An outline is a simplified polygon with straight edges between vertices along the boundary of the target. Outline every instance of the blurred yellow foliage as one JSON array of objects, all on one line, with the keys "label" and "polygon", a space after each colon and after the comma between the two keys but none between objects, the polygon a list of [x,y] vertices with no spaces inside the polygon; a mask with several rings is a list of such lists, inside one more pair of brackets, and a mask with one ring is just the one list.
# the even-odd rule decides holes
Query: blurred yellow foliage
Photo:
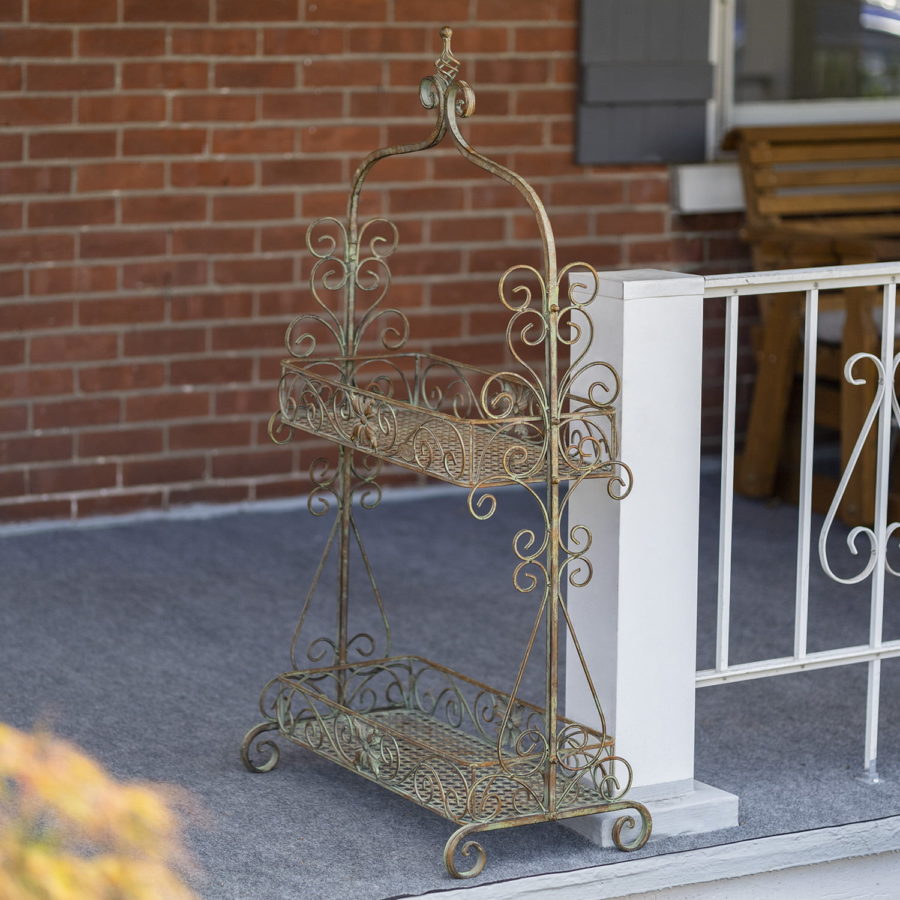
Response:
[{"label": "blurred yellow foliage", "polygon": [[178,821],[167,802],[156,789],[141,784],[120,784],[73,745],[45,734],[29,735],[0,722],[0,899],[8,900],[196,900],[196,895],[185,885],[178,871],[181,860]]}]

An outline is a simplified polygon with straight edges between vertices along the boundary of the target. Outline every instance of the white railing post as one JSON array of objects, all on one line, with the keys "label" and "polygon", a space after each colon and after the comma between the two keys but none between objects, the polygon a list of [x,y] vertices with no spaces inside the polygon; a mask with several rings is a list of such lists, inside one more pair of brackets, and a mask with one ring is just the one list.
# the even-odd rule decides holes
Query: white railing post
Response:
[{"label": "white railing post", "polygon": [[[620,374],[619,417],[620,457],[634,472],[633,490],[621,503],[609,499],[604,479],[585,480],[570,500],[568,527],[584,523],[594,535],[589,557],[594,572],[586,587],[567,586],[567,603],[618,751],[634,768],[633,797],[651,805],[656,835],[710,830],[737,825],[737,797],[694,782],[694,733],[703,300],[703,277],[653,270],[600,273],[599,296],[587,307],[595,328],[591,358],[610,362]],[[569,663],[566,674],[566,715],[578,721],[592,722],[591,699],[578,666]],[[572,822],[572,827],[603,840],[606,825],[600,816]],[[575,296],[584,302],[590,292],[577,290]],[[570,645],[567,660],[576,656]]]}]

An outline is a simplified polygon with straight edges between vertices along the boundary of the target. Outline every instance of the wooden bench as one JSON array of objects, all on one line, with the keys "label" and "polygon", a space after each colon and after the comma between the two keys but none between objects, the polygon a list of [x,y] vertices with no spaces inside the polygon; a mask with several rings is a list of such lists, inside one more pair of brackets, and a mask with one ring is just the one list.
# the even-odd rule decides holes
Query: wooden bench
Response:
[{"label": "wooden bench", "polygon": [[[759,270],[873,262],[900,259],[900,122],[851,125],[812,125],[742,128],[731,131],[724,140],[724,149],[738,150],[746,204],[746,225],[742,235],[751,244],[754,266]],[[762,323],[756,343],[758,370],[750,411],[744,452],[737,466],[736,488],[744,495],[761,497],[796,494],[797,450],[798,420],[796,378],[802,367],[803,302],[799,294],[761,298]],[[879,352],[880,336],[872,306],[881,302],[879,292],[863,288],[821,297],[817,377],[816,422],[840,431],[841,464],[845,466],[862,427],[876,385],[848,386],[843,379],[843,362],[855,352]],[[864,448],[841,509],[841,517],[850,524],[871,523],[874,514],[875,446],[874,433]],[[814,507],[821,512],[828,508],[837,480],[817,478],[814,483]]]}]

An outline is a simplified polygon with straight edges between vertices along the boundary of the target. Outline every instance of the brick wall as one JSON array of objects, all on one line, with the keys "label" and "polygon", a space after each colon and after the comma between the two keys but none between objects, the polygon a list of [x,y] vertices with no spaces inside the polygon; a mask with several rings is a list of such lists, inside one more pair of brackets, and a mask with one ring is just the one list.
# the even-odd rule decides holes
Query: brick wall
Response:
[{"label": "brick wall", "polygon": [[[747,268],[734,217],[679,216],[670,209],[665,167],[584,168],[572,163],[577,7],[575,0],[114,0],[0,0],[0,462],[0,519],[82,516],[193,502],[266,498],[304,490],[309,453],[301,446],[274,447],[265,436],[285,324],[308,305],[302,249],[307,221],[323,215],[342,216],[348,180],[360,158],[376,145],[422,138],[432,119],[418,106],[417,83],[432,70],[440,24],[455,25],[454,49],[477,93],[478,110],[467,131],[475,145],[526,175],[545,200],[556,229],[561,262],[584,258],[599,267],[663,266],[695,271]],[[515,192],[444,153],[390,161],[376,172],[363,212],[389,214],[400,226],[401,248],[394,258],[394,301],[409,313],[415,345],[482,362],[498,357],[505,321],[495,300],[497,274],[535,251],[534,225]]]}]

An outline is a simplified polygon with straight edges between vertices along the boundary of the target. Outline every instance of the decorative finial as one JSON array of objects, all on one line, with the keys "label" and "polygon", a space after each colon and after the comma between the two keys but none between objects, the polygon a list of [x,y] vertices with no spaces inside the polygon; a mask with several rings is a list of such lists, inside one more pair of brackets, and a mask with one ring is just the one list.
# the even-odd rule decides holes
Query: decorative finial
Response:
[{"label": "decorative finial", "polygon": [[460,69],[461,65],[460,61],[453,56],[450,45],[452,34],[452,29],[448,26],[443,26],[440,31],[442,46],[441,54],[435,61],[438,76],[441,78],[445,85],[451,84],[455,79]]}]

